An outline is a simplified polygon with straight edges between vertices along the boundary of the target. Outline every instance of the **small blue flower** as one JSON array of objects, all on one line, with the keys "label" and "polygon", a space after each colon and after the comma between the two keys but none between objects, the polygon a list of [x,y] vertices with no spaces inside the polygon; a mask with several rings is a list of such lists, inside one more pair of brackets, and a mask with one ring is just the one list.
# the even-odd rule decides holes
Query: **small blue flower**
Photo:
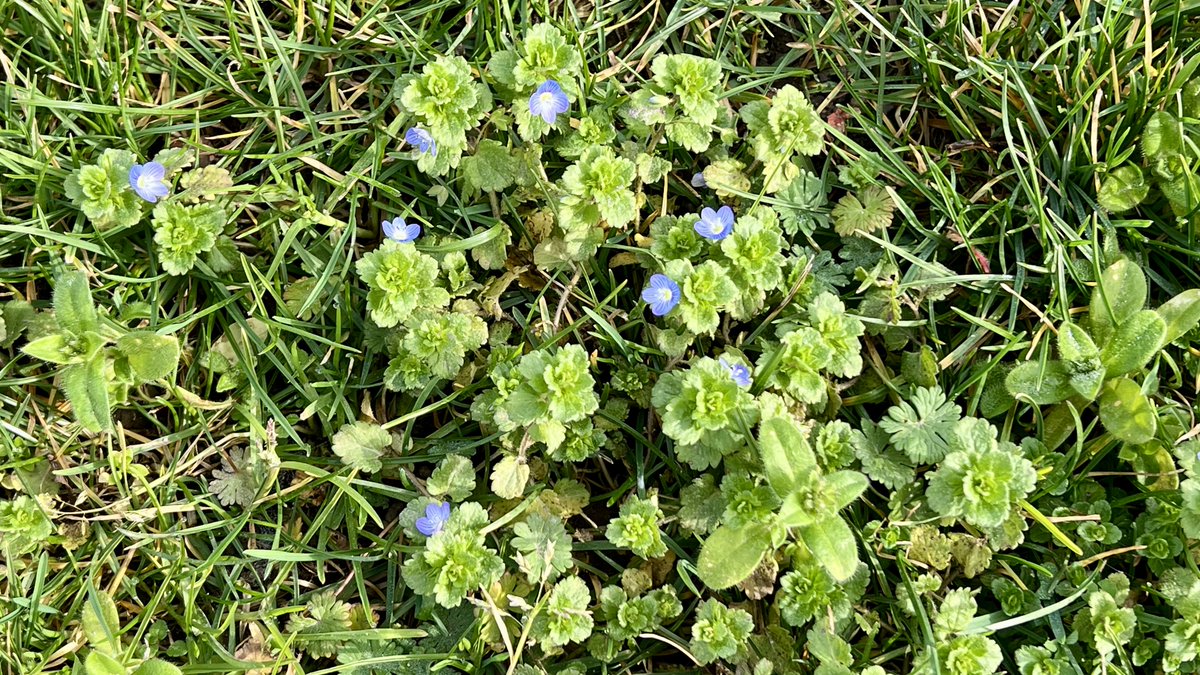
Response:
[{"label": "small blue flower", "polygon": [[169,195],[169,188],[165,181],[166,168],[160,163],[152,161],[144,165],[136,164],[132,166],[129,172],[129,183],[133,190],[144,200],[153,203]]},{"label": "small blue flower", "polygon": [[739,387],[749,387],[751,384],[751,375],[748,367],[742,364],[730,364],[723,356],[719,360],[720,364],[729,372],[731,378]]},{"label": "small blue flower", "polygon": [[642,299],[650,306],[652,313],[656,316],[663,316],[670,312],[680,301],[680,288],[675,282],[665,275],[661,274],[655,274],[651,277],[648,287],[643,290]]},{"label": "small blue flower", "polygon": [[701,219],[694,224],[695,231],[703,237],[714,242],[721,241],[732,233],[735,219],[732,209],[726,205],[715,211],[707,207],[702,210]]},{"label": "small blue flower", "polygon": [[391,221],[385,220],[382,223],[382,229],[384,234],[387,238],[399,243],[412,243],[420,236],[422,229],[419,224],[406,224],[402,218],[397,218]]},{"label": "small blue flower", "polygon": [[437,145],[431,134],[427,131],[418,127],[408,128],[404,138],[406,142],[417,149],[421,154],[430,153],[436,158],[437,152]]},{"label": "small blue flower", "polygon": [[426,507],[425,516],[417,519],[416,524],[416,528],[419,532],[427,537],[431,537],[443,530],[450,517],[451,509],[449,502],[442,502],[439,504],[431,504]]},{"label": "small blue flower", "polygon": [[531,96],[529,100],[529,109],[531,114],[539,116],[548,124],[553,125],[558,115],[565,113],[570,109],[569,99],[557,82],[553,80],[546,80]]},{"label": "small blue flower", "polygon": [[705,178],[702,172],[697,172],[692,176],[691,181],[691,185],[695,188],[703,188],[707,187],[707,183]]}]

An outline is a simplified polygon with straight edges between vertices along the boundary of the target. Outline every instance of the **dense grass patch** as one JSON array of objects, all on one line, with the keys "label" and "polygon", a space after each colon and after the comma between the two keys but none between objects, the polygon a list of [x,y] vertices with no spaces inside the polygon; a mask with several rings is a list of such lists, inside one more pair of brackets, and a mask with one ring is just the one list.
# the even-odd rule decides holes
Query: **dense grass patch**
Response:
[{"label": "dense grass patch", "polygon": [[0,2],[0,621],[4,672],[473,672],[653,672],[1059,674],[1194,672],[1200,646],[1199,485],[1196,432],[1200,98],[1200,4],[1193,0],[1008,2],[297,2]]}]

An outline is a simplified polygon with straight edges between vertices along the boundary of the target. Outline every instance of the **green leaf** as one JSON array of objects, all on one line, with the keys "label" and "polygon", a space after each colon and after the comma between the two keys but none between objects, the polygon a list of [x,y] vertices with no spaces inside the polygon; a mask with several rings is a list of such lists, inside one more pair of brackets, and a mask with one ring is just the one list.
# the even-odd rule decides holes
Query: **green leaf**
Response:
[{"label": "green leaf", "polygon": [[1157,420],[1154,407],[1135,382],[1127,378],[1121,378],[1108,382],[1105,386],[1100,399],[1100,417],[1105,428],[1115,437],[1130,444],[1142,444],[1152,439],[1157,428]]},{"label": "green leaf", "polygon": [[1166,330],[1163,340],[1164,345],[1173,342],[1194,328],[1200,321],[1200,289],[1190,289],[1179,294],[1158,308],[1158,312],[1166,324]]},{"label": "green leaf", "polygon": [[905,453],[914,464],[938,462],[947,454],[949,440],[955,425],[961,417],[961,408],[947,399],[945,392],[936,387],[928,388],[920,387],[913,390],[908,401],[902,401],[889,409],[887,416],[879,421],[879,428],[888,433],[893,446]]},{"label": "green leaf", "polygon": [[732,587],[750,576],[761,562],[770,545],[770,533],[765,525],[755,523],[736,530],[727,526],[719,526],[704,543],[697,561],[697,572],[703,582],[711,589],[718,590]]},{"label": "green leaf", "polygon": [[81,360],[82,354],[78,352],[71,339],[65,333],[55,333],[29,342],[21,347],[21,351],[28,355],[43,361],[56,364],[68,364],[77,362]]},{"label": "green leaf", "polygon": [[1132,164],[1127,164],[1116,169],[1109,174],[1101,185],[1097,196],[1100,206],[1105,210],[1111,213],[1118,213],[1130,210],[1138,205],[1148,196],[1149,186],[1140,167]]},{"label": "green leaf", "polygon": [[1061,325],[1058,332],[1058,345],[1059,353],[1063,361],[1076,368],[1087,368],[1095,364],[1100,355],[1100,351],[1090,336],[1083,328],[1067,319]]},{"label": "green leaf", "polygon": [[114,653],[118,650],[119,644],[117,636],[120,629],[118,611],[114,601],[108,593],[90,588],[82,611],[81,622],[84,634],[93,649]]},{"label": "green leaf", "polygon": [[515,456],[505,456],[494,467],[491,476],[491,486],[493,493],[503,499],[515,499],[522,496],[530,476],[530,467],[526,462]]},{"label": "green leaf", "polygon": [[144,662],[134,671],[133,675],[182,675],[182,671],[176,666],[160,659],[151,659]]},{"label": "green leaf", "polygon": [[357,421],[344,425],[332,438],[332,449],[345,465],[364,472],[371,473],[378,471],[383,467],[380,459],[392,441],[390,433],[377,424],[364,421]]},{"label": "green leaf", "polygon": [[98,650],[94,650],[88,654],[85,660],[85,670],[87,675],[127,675],[128,671],[121,663],[111,656]]},{"label": "green leaf", "polygon": [[1044,405],[1058,403],[1070,397],[1073,390],[1070,383],[1071,373],[1063,361],[1050,361],[1043,365],[1036,361],[1027,361],[1016,366],[1006,377],[1005,384],[1012,396],[1039,405]]},{"label": "green leaf", "polygon": [[149,331],[133,331],[117,339],[116,348],[127,360],[138,382],[148,382],[172,377],[179,363],[180,351],[178,340],[171,336],[162,336]]},{"label": "green leaf", "polygon": [[831,516],[809,526],[799,529],[800,536],[814,556],[836,581],[843,582],[850,578],[857,569],[859,563],[857,544],[851,531],[845,520],[838,516]]},{"label": "green leaf", "polygon": [[1161,348],[1166,331],[1166,324],[1161,315],[1152,310],[1142,310],[1120,323],[1103,349],[1101,355],[1101,361],[1108,377],[1115,377],[1141,368],[1153,358]]},{"label": "green leaf", "polygon": [[1121,259],[1111,265],[1102,272],[1101,278],[1090,299],[1089,316],[1092,337],[1099,345],[1104,345],[1115,327],[1143,308],[1147,295],[1147,285],[1144,273],[1135,263],[1127,259]]},{"label": "green leaf", "polygon": [[861,496],[868,486],[868,480],[863,474],[856,471],[843,470],[834,472],[824,477],[827,489],[834,495],[837,509],[839,511],[855,501]]},{"label": "green leaf", "polygon": [[61,329],[70,335],[80,335],[86,332],[98,330],[99,325],[96,310],[92,300],[86,274],[76,271],[65,272],[58,278],[54,292],[53,300],[55,315]]},{"label": "green leaf", "polygon": [[1172,115],[1164,111],[1158,111],[1153,113],[1143,129],[1141,141],[1144,156],[1149,159],[1153,159],[1161,155],[1176,155],[1182,153],[1184,132],[1181,122]]},{"label": "green leaf", "polygon": [[517,173],[516,161],[510,154],[508,149],[498,141],[490,140],[482,140],[478,144],[474,155],[462,159],[463,175],[469,185],[487,192],[500,192],[511,185]]},{"label": "green leaf", "polygon": [[793,421],[783,417],[774,417],[763,421],[760,426],[759,446],[767,479],[777,494],[784,495],[790,494],[801,479],[816,469],[816,460],[808,441]]},{"label": "green leaf", "polygon": [[65,367],[61,372],[62,388],[71,404],[77,422],[86,429],[97,433],[108,430],[111,426],[106,359],[103,353],[98,353],[88,362]]},{"label": "green leaf", "polygon": [[445,457],[433,471],[426,483],[426,488],[431,496],[437,497],[446,496],[455,501],[465,500],[475,488],[476,480],[474,467],[470,459],[461,455],[452,454]]},{"label": "green leaf", "polygon": [[1105,372],[1103,368],[1098,365],[1095,369],[1076,371],[1071,374],[1069,380],[1069,384],[1074,391],[1088,401],[1093,401],[1099,395],[1100,389],[1105,379]]}]

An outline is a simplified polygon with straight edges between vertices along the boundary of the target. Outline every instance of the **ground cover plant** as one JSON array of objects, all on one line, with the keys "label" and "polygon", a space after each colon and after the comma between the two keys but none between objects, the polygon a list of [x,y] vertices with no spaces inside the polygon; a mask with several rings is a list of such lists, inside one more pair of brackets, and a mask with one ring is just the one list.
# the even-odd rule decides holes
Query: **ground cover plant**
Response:
[{"label": "ground cover plant", "polygon": [[1171,0],[1028,3],[770,2],[88,3],[0,2],[0,589],[4,673],[556,673],[727,672],[786,675],[1191,673],[1200,670],[1200,437],[1194,417],[1200,377],[1200,180],[1200,4]]}]

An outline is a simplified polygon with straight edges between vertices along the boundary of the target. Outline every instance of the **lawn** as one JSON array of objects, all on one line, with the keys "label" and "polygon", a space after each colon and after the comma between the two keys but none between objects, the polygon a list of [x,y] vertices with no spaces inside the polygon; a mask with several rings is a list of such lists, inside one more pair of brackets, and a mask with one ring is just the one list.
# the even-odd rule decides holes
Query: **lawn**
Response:
[{"label": "lawn", "polygon": [[0,662],[3,673],[460,673],[512,675],[691,672],[755,675],[1118,675],[1200,672],[1200,427],[1195,419],[1200,377],[1200,0],[1072,0],[436,1],[0,0]]}]

